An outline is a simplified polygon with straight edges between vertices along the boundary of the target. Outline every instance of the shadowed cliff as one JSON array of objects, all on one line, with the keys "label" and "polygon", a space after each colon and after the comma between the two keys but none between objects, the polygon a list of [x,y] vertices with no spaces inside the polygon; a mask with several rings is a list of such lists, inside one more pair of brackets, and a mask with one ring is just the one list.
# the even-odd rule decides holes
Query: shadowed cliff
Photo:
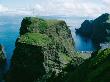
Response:
[{"label": "shadowed cliff", "polygon": [[110,41],[109,37],[110,39],[110,14],[106,13],[104,14],[103,14],[94,20],[86,20],[84,21],[79,29],[76,29],[76,33],[81,35],[87,37],[91,38],[95,43],[106,42]]}]

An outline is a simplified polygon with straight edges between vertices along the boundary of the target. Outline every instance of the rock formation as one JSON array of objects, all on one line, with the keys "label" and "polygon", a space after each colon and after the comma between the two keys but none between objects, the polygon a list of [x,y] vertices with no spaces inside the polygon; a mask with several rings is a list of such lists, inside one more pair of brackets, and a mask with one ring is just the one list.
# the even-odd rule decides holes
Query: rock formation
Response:
[{"label": "rock formation", "polygon": [[5,57],[3,50],[3,48],[0,44],[0,65],[3,65],[6,61],[6,55]]},{"label": "rock formation", "polygon": [[91,38],[94,42],[98,43],[108,41],[110,41],[110,14],[104,13],[106,14],[103,14],[94,20],[89,20],[91,21],[87,20],[84,21],[79,29],[76,29],[76,33],[77,33],[83,36]]},{"label": "rock formation", "polygon": [[83,59],[78,57],[77,56],[74,49],[74,44],[70,30],[64,21],[60,20],[47,20],[34,17],[27,17],[23,19],[20,30],[20,36],[17,40],[16,42],[16,46],[11,62],[11,67],[6,77],[6,82],[45,82],[56,82],[53,80],[52,79],[57,77],[61,73],[63,72],[64,68],[66,68],[69,63],[72,62],[72,67],[74,68],[80,64],[82,63]]}]

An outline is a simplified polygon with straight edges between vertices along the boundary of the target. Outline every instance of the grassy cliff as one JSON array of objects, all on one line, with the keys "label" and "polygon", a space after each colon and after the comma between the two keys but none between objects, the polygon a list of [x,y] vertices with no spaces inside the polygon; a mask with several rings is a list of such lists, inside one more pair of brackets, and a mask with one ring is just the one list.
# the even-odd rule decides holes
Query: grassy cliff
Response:
[{"label": "grassy cliff", "polygon": [[66,68],[68,64],[70,64],[71,61],[73,64],[72,63],[73,68],[74,68],[80,64],[81,62],[82,64],[83,59],[78,57],[77,56],[74,49],[74,43],[72,37],[71,32],[67,25],[66,25],[65,21],[59,20],[47,20],[35,17],[25,17],[22,22],[21,25],[20,32],[20,36],[17,40],[16,42],[16,46],[11,62],[11,69],[8,73],[6,77],[6,82],[27,82],[25,81],[32,82],[56,82],[51,78],[55,78],[60,75],[59,74],[63,72],[64,68]]},{"label": "grassy cliff", "polygon": [[109,82],[110,80],[110,69],[109,71],[110,67],[110,49],[106,49],[104,50],[100,50],[92,54],[94,55],[94,56],[87,60],[83,63],[73,72],[71,72],[66,75],[66,79],[61,82]]}]

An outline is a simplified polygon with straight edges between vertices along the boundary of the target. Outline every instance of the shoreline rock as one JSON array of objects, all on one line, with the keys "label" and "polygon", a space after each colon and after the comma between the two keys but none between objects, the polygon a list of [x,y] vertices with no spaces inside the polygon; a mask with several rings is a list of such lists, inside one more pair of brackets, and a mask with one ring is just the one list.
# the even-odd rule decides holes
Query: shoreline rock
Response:
[{"label": "shoreline rock", "polygon": [[3,51],[3,48],[1,44],[0,47],[0,66],[4,64],[5,64],[6,60],[6,57]]}]

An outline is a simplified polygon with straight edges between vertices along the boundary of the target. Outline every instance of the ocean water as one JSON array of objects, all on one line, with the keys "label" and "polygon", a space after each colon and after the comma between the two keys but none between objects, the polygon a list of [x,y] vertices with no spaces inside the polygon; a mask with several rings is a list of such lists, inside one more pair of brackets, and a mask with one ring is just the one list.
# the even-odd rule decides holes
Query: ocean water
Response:
[{"label": "ocean water", "polygon": [[19,35],[19,31],[20,25],[22,18],[23,17],[9,16],[0,16],[0,45],[1,43],[4,49],[5,55],[7,59],[7,61],[5,65],[0,68],[0,82],[2,82],[1,79],[2,77],[3,79],[3,76],[9,68],[10,64],[10,60],[12,56],[15,46],[15,42],[17,38]]},{"label": "ocean water", "polygon": [[0,17],[0,45],[1,43],[4,48],[4,51],[6,55],[8,61],[9,60],[10,60],[13,53],[13,51],[15,47],[15,42],[17,38],[19,35],[19,30],[21,23],[22,17],[8,16],[3,16],[5,17]]},{"label": "ocean water", "polygon": [[[12,56],[15,46],[15,44],[16,40],[19,35],[19,30],[21,23],[21,22],[23,18],[22,16],[0,16],[0,44],[2,44],[3,45],[5,54],[7,58],[7,62],[0,70],[0,80],[3,76],[3,75],[8,69],[10,65],[10,60]],[[90,18],[78,17],[55,17],[57,16],[52,17],[48,16],[49,17],[44,17],[42,18],[53,19],[59,19],[64,20],[66,21],[68,26],[70,26],[71,32],[74,39],[75,45],[75,49],[78,51],[92,51],[96,49],[96,48],[90,39],[84,38],[80,36],[75,34],[75,28],[79,28],[82,22],[87,19],[91,19]]]}]

